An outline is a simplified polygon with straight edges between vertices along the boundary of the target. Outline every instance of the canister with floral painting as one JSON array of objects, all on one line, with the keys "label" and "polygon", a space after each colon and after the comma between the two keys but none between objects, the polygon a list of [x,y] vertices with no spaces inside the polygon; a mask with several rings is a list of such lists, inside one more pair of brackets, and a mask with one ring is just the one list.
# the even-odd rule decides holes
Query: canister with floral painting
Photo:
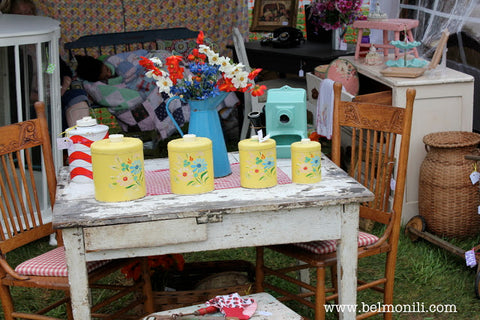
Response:
[{"label": "canister with floral painting", "polygon": [[276,142],[272,139],[268,139],[260,141],[258,136],[252,136],[251,138],[242,140],[238,144],[240,160],[240,182],[242,187],[247,188],[267,188],[277,185],[276,147]]},{"label": "canister with floral painting", "polygon": [[172,193],[177,194],[195,194],[206,193],[214,190],[214,171],[213,162],[212,141],[204,137],[198,137],[194,134],[186,134],[181,138],[172,140],[167,144],[169,164],[171,188]]},{"label": "canister with floral painting", "polygon": [[143,145],[142,141],[137,138],[125,137],[121,134],[112,134],[106,139],[94,142],[91,146],[93,175],[95,191],[95,197],[98,201],[109,202],[116,202],[133,200],[146,196],[146,190],[144,166]]},{"label": "canister with floral painting", "polygon": [[321,146],[319,142],[311,140],[307,138],[291,144],[291,160],[292,178],[292,182],[302,184],[306,184],[315,183],[321,181]]}]

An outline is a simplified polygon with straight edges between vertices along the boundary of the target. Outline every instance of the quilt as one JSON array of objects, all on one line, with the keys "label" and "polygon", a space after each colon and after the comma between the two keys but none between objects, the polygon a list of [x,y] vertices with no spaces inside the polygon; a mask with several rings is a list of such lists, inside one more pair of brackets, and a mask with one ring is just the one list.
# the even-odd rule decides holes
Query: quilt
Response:
[{"label": "quilt", "polygon": [[[119,53],[106,59],[105,63],[114,71],[117,77],[110,79],[108,83],[100,82],[84,82],[84,88],[96,103],[106,107],[117,119],[124,132],[132,127],[142,131],[157,130],[162,140],[176,132],[176,128],[166,111],[166,107],[169,95],[159,92],[154,80],[145,76],[145,70],[139,64],[140,57],[156,55],[163,60],[165,53],[156,51],[150,53],[145,50],[139,50],[130,52]],[[189,104],[175,98],[169,105],[169,110],[180,127],[189,121],[190,115]],[[218,109],[231,109],[239,102],[234,93],[228,97]]]}]

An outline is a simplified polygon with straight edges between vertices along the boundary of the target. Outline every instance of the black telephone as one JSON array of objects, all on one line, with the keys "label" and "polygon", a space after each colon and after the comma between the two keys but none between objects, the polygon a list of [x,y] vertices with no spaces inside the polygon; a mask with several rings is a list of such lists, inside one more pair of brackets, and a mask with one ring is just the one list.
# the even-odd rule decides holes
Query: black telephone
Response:
[{"label": "black telephone", "polygon": [[261,45],[271,45],[276,48],[290,48],[295,47],[299,45],[305,41],[302,31],[296,28],[290,27],[282,27],[273,31],[273,39],[265,39],[261,41]]}]

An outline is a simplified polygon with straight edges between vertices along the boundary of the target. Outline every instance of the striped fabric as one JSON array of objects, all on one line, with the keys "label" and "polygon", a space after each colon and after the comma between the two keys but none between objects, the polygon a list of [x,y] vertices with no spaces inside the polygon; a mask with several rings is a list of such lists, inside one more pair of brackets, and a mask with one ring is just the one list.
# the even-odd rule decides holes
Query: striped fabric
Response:
[{"label": "striped fabric", "polygon": [[[58,247],[43,254],[28,260],[18,265],[15,269],[16,272],[21,275],[40,276],[65,277],[68,276],[67,266],[65,258],[64,246]],[[89,272],[108,263],[108,259],[103,261],[95,261],[87,263],[87,271]]]},{"label": "striped fabric", "polygon": [[[295,245],[302,248],[312,252],[316,254],[324,254],[331,253],[336,251],[336,240],[327,240],[323,241],[316,241],[300,243],[296,243]],[[374,235],[360,231],[358,238],[358,246],[360,247],[370,245],[375,243],[379,238]]]}]

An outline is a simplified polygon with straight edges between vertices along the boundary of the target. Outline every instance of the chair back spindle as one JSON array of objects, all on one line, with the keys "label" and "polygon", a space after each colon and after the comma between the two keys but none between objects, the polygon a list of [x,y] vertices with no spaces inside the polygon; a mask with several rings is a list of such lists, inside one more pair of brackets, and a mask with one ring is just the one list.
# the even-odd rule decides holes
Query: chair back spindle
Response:
[{"label": "chair back spindle", "polygon": [[[2,231],[0,235],[0,248],[2,255],[32,241],[45,237],[53,232],[51,222],[51,207],[54,203],[55,195],[56,179],[44,104],[38,101],[35,106],[38,118],[5,126],[0,128],[0,209],[2,218],[1,225]],[[47,203],[42,203],[42,192],[48,192]],[[43,190],[41,180],[47,179],[48,190]]]}]

